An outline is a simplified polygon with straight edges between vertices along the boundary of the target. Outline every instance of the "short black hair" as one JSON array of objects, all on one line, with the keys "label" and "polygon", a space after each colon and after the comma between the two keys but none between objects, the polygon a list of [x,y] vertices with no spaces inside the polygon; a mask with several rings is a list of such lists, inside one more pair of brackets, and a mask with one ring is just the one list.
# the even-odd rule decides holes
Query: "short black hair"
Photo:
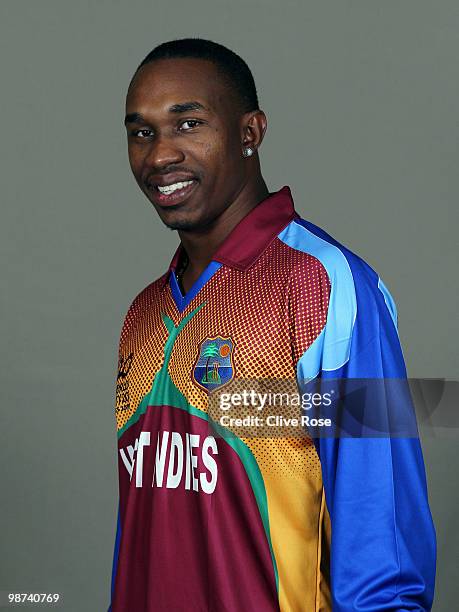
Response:
[{"label": "short black hair", "polygon": [[210,40],[195,37],[191,38],[176,39],[162,43],[154,48],[143,60],[137,68],[136,73],[143,66],[157,60],[176,58],[197,58],[211,61],[217,68],[219,73],[236,96],[240,103],[242,113],[248,112],[259,109],[259,105],[256,87],[252,73],[245,61],[233,51],[222,45]]}]

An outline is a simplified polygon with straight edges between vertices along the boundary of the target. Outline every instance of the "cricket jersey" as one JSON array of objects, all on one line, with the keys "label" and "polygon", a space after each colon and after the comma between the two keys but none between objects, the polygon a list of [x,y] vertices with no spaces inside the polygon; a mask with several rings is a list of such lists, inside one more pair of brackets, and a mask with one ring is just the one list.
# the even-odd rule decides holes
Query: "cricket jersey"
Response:
[{"label": "cricket jersey", "polygon": [[[118,442],[119,508],[112,577],[111,612],[281,612],[430,610],[434,592],[436,541],[428,500],[423,458],[418,437],[322,437],[278,432],[289,421],[282,413],[275,435],[256,435],[257,421],[245,422],[246,429],[237,429],[230,419],[231,409],[210,408],[212,399],[240,382],[295,381],[300,389],[305,382],[335,378],[407,378],[398,335],[396,305],[384,283],[366,262],[296,212],[289,187],[285,186],[259,203],[235,227],[213,255],[213,259],[185,296],[174,273],[183,251],[180,244],[166,273],[137,294],[126,313],[120,336],[116,390],[116,418]],[[267,407],[250,414],[261,422]],[[246,406],[238,395],[236,403],[242,416]]]}]

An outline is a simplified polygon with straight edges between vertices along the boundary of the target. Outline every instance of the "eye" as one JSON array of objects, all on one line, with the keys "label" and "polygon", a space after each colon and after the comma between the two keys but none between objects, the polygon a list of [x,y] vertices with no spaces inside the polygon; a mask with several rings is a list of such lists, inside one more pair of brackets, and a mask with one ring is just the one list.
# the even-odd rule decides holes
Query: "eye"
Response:
[{"label": "eye", "polygon": [[196,126],[201,124],[203,122],[196,120],[185,120],[179,125],[182,127],[188,125],[188,127],[185,127],[185,131],[187,131],[196,127]]},{"label": "eye", "polygon": [[131,133],[132,136],[140,138],[146,138],[151,137],[152,133],[153,134],[152,130],[147,129],[143,129],[137,130],[133,130]]}]

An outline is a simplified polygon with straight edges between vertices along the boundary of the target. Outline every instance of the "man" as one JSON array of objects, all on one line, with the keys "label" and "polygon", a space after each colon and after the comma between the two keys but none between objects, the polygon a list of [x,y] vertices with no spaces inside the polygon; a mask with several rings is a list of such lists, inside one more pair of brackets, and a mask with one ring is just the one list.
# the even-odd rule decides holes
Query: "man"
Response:
[{"label": "man", "polygon": [[229,420],[217,422],[210,410],[210,397],[240,380],[295,380],[303,390],[307,381],[334,378],[404,378],[406,374],[397,333],[395,305],[383,282],[364,261],[296,213],[288,186],[270,194],[261,173],[258,152],[267,127],[266,115],[259,108],[255,84],[246,63],[223,46],[200,38],[166,42],[152,51],[139,66],[128,88],[125,119],[130,166],[137,182],[165,225],[179,232],[180,244],[166,273],[136,296],[126,315],[120,339],[116,418],[118,431],[120,503],[112,582],[112,611],[272,611],[429,610],[432,604],[435,568],[435,535],[428,505],[424,467],[418,438],[377,438],[233,435]]}]

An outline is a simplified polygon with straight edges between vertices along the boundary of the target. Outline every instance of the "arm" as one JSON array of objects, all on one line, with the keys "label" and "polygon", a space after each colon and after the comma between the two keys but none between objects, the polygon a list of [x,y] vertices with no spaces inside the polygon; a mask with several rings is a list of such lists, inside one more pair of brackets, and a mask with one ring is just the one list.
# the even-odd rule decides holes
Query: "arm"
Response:
[{"label": "arm", "polygon": [[[360,611],[364,612],[431,610],[435,578],[436,548],[435,532],[428,503],[426,479],[419,437],[386,437],[323,437],[314,439],[321,463],[326,502],[331,522],[331,592],[334,612]],[[406,379],[406,371],[397,331],[396,308],[391,296],[373,270],[353,254],[345,253],[349,266],[347,274],[328,265],[331,288],[327,324],[313,345],[308,348],[297,364],[298,382],[315,376],[319,379]],[[411,406],[407,397],[401,394],[395,407],[398,414],[409,413]],[[371,407],[380,412],[385,408],[379,399]]]}]

